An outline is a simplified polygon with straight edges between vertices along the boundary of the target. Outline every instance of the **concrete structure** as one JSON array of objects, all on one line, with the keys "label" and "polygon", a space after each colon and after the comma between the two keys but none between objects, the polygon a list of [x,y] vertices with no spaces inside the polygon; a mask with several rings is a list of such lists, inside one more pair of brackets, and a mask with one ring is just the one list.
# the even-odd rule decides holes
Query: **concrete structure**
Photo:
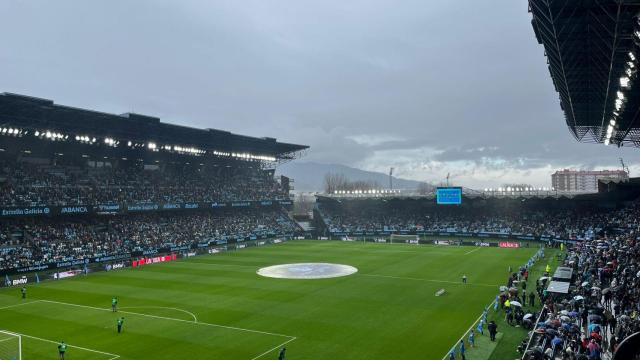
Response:
[{"label": "concrete structure", "polygon": [[552,176],[552,187],[557,191],[580,192],[598,192],[598,180],[621,181],[628,181],[628,175],[625,171],[621,170],[584,171],[570,170],[566,169],[557,171]]}]

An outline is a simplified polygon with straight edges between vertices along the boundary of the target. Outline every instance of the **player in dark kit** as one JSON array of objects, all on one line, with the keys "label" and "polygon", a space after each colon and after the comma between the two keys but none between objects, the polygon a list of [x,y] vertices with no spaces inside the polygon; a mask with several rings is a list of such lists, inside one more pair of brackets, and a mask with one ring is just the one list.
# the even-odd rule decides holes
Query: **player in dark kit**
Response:
[{"label": "player in dark kit", "polygon": [[278,360],[285,360],[286,347],[283,347],[280,351],[279,353]]},{"label": "player in dark kit", "polygon": [[117,320],[117,332],[120,333],[122,332],[124,320],[124,317],[122,317]]},{"label": "player in dark kit", "polygon": [[118,298],[114,296],[112,299],[112,312],[117,312]]},{"label": "player in dark kit", "polygon": [[67,346],[63,340],[58,346],[59,358],[60,360],[64,360]]},{"label": "player in dark kit", "polygon": [[26,287],[22,287],[21,289],[22,299],[26,299],[27,291]]}]

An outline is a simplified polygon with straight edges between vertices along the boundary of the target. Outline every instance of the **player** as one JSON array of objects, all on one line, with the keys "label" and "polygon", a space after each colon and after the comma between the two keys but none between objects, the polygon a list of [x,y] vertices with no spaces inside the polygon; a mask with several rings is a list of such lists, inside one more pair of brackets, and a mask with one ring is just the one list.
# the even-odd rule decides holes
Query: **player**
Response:
[{"label": "player", "polygon": [[465,284],[467,283],[467,277],[468,276],[464,275],[462,277],[462,283]]},{"label": "player", "polygon": [[64,341],[61,341],[58,346],[59,358],[60,360],[64,360],[67,347],[67,346]]},{"label": "player", "polygon": [[460,341],[460,348],[459,350],[461,357],[462,360],[466,360],[465,354],[466,352],[464,341],[462,338]]},{"label": "player", "polygon": [[278,360],[285,360],[286,347],[283,347],[280,351],[279,353]]},{"label": "player", "polygon": [[26,287],[22,287],[21,289],[22,299],[26,299],[27,291]]},{"label": "player", "polygon": [[474,348],[475,346],[475,338],[474,331],[473,328],[470,332],[469,337],[469,343],[471,348]]},{"label": "player", "polygon": [[124,317],[122,317],[117,320],[117,332],[120,333],[122,332],[124,320]]},{"label": "player", "polygon": [[114,296],[112,299],[112,312],[117,312],[118,298]]}]

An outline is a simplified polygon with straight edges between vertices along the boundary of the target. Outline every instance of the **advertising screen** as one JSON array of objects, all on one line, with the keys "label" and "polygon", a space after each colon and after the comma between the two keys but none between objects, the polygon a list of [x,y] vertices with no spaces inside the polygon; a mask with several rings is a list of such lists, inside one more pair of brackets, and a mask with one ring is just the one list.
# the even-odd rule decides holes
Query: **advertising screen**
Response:
[{"label": "advertising screen", "polygon": [[462,202],[462,188],[458,187],[439,187],[436,191],[437,204],[448,205],[460,205]]}]

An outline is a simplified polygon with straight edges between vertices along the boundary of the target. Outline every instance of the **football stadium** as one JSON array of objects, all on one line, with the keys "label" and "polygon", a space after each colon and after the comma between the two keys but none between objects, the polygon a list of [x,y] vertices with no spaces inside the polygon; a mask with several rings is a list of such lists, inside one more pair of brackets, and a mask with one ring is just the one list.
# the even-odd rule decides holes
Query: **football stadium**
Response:
[{"label": "football stadium", "polygon": [[[640,359],[640,181],[615,154],[612,163],[622,163],[622,170],[564,170],[553,173],[551,185],[513,184],[485,186],[445,173],[436,175],[447,180],[403,187],[393,175],[400,165],[388,160],[388,185],[327,172],[323,191],[300,192],[295,177],[287,174],[287,167],[314,156],[315,142],[295,141],[292,130],[270,121],[277,138],[189,124],[167,116],[106,112],[118,95],[104,96],[103,107],[90,108],[3,88],[0,97],[0,360],[66,359],[71,360],[205,359],[466,360],[627,360]],[[635,152],[640,144],[640,92],[636,83],[640,54],[640,2],[628,0],[575,1],[519,0],[528,5],[528,39],[536,45],[549,72],[541,82],[555,91],[554,112],[565,120],[570,134],[581,147]],[[396,141],[353,135],[349,144],[373,143],[371,152],[382,152],[379,146]],[[350,151],[318,135],[343,157]],[[505,161],[492,165],[517,172],[524,159],[509,169]],[[296,42],[284,35],[277,40],[290,45]],[[175,109],[176,114],[191,115],[190,109]],[[488,145],[476,151],[498,151]],[[511,137],[507,126],[499,136]],[[207,112],[215,106],[200,102]],[[473,141],[460,136],[455,142]]]}]

